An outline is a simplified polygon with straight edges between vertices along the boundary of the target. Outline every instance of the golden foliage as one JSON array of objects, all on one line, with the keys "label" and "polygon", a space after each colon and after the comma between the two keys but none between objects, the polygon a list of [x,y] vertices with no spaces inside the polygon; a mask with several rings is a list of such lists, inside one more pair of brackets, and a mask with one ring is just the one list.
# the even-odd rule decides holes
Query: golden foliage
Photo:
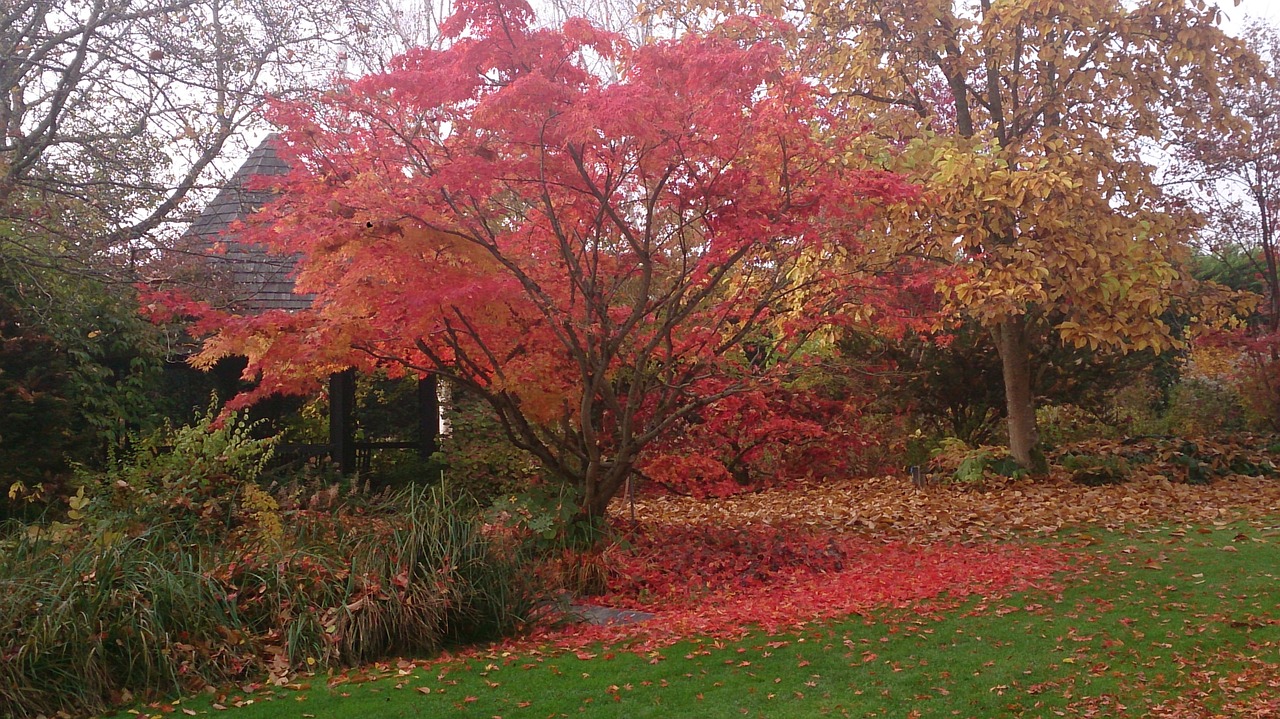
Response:
[{"label": "golden foliage", "polygon": [[[1205,324],[1229,322],[1234,313],[1251,310],[1254,299],[1193,281],[1184,262],[1198,219],[1164,198],[1145,153],[1174,136],[1226,131],[1239,125],[1222,104],[1222,88],[1240,84],[1260,68],[1244,44],[1218,30],[1219,9],[1189,0],[1152,0],[1131,6],[1107,0],[1009,0],[963,8],[949,0],[810,0],[785,15],[797,20],[811,70],[847,100],[845,133],[861,133],[868,155],[909,176],[924,189],[921,203],[888,212],[881,229],[893,251],[925,254],[965,270],[939,288],[956,317],[966,316],[991,326],[1021,314],[1049,320],[1067,344],[1096,349],[1162,351],[1181,342],[1164,320],[1171,313]],[[784,13],[773,0],[657,3],[650,11],[686,20],[728,12]]]},{"label": "golden foliage", "polygon": [[257,534],[260,538],[272,541],[279,541],[284,535],[283,522],[279,504],[273,496],[255,484],[245,483],[242,488],[241,509],[248,513],[251,522],[256,528]]}]

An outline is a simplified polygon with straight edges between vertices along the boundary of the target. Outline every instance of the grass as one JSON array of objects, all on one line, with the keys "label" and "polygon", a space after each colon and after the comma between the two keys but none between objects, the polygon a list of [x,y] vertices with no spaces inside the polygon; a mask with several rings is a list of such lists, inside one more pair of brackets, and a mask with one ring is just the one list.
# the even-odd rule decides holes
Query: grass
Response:
[{"label": "grass", "polygon": [[[425,665],[406,662],[374,665],[356,672],[303,679],[290,687],[224,692],[162,707],[232,719],[338,717],[677,717],[894,717],[1209,716],[1260,716],[1259,707],[1280,712],[1280,691],[1265,684],[1280,674],[1280,615],[1274,594],[1280,566],[1280,531],[1257,522],[1205,527],[1173,527],[1151,532],[1073,534],[1064,539],[1099,559],[1071,577],[1061,595],[1033,592],[951,606],[879,613],[778,636],[751,635],[737,642],[692,640],[645,655],[601,648],[578,654],[529,649],[496,649]],[[161,713],[158,708],[140,707],[135,712]]]}]

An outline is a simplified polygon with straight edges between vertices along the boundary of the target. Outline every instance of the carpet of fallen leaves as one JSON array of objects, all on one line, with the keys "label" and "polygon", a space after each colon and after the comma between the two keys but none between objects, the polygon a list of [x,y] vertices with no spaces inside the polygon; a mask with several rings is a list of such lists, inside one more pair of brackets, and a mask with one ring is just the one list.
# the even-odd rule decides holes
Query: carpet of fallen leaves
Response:
[{"label": "carpet of fallen leaves", "polygon": [[[804,527],[909,542],[959,541],[1050,534],[1069,527],[1091,525],[1109,529],[1150,526],[1172,522],[1213,523],[1280,513],[1280,477],[1231,476],[1203,486],[1177,482],[1164,475],[1137,471],[1123,484],[1092,487],[1072,483],[1064,473],[1056,472],[1045,478],[1013,480],[999,477],[980,487],[945,484],[917,487],[906,476],[835,480],[720,499],[702,500],[672,496],[639,496],[634,502],[639,521],[675,525]],[[614,510],[618,516],[629,516],[628,504],[615,503]]]},{"label": "carpet of fallen leaves", "polygon": [[932,615],[975,594],[990,597],[1036,587],[1051,587],[1054,574],[1078,562],[1069,554],[1045,545],[985,542],[914,544],[823,532],[798,533],[767,528],[682,528],[651,525],[634,529],[625,549],[606,556],[614,575],[605,594],[591,599],[606,605],[654,613],[653,619],[633,624],[547,627],[533,633],[534,642],[549,642],[560,648],[578,649],[597,642],[634,651],[653,651],[690,637],[738,638],[754,627],[770,634],[798,629],[814,621],[843,617],[885,608],[909,609],[915,615]]},{"label": "carpet of fallen leaves", "polygon": [[1036,479],[990,478],[982,487],[947,484],[917,486],[905,475],[834,480],[716,499],[653,495],[614,503],[615,523],[631,527],[627,541],[605,554],[611,575],[605,595],[592,600],[610,606],[656,613],[655,619],[633,625],[564,627],[536,632],[535,638],[573,649],[595,642],[650,650],[689,636],[734,637],[755,625],[770,633],[798,627],[811,621],[855,614],[879,607],[914,607],[923,614],[975,594],[991,596],[1034,587],[1050,587],[1053,574],[1084,560],[1084,555],[1026,541],[1010,541],[1051,534],[1074,527],[1137,528],[1175,522],[1223,525],[1237,519],[1273,515],[1280,510],[1280,478],[1234,475],[1201,486],[1177,480],[1165,462],[1136,467],[1125,484],[1090,487],[1075,483],[1061,470]]}]

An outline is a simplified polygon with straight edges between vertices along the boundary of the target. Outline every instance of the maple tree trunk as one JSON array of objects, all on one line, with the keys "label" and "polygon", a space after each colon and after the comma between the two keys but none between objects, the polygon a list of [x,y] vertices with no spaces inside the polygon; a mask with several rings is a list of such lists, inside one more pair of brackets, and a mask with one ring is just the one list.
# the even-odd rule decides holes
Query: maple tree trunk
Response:
[{"label": "maple tree trunk", "polygon": [[579,520],[591,521],[604,516],[609,504],[622,487],[630,471],[631,463],[627,462],[625,466],[613,465],[606,468],[597,468],[593,471],[589,470],[583,485],[583,500],[579,512]]},{"label": "maple tree trunk", "polygon": [[1025,316],[1017,316],[1004,318],[995,328],[995,339],[1001,359],[1008,418],[1009,449],[1012,457],[1023,467],[1035,473],[1041,473],[1046,470],[1044,457],[1039,448],[1039,439],[1036,424],[1031,372],[1030,349]]},{"label": "maple tree trunk", "polygon": [[600,490],[600,478],[598,468],[589,465],[583,481],[583,487],[582,504],[579,511],[579,520],[591,520],[602,515],[607,504],[608,499],[602,500],[602,494]]},{"label": "maple tree trunk", "polygon": [[585,501],[580,513],[581,520],[591,521],[603,516],[612,497],[596,491]]}]

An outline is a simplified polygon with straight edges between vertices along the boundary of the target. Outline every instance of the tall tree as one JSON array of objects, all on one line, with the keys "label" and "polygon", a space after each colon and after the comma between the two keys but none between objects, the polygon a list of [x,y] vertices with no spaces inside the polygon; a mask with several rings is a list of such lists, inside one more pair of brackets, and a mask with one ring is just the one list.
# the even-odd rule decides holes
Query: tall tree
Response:
[{"label": "tall tree", "polygon": [[941,288],[954,310],[988,327],[1001,359],[1011,454],[1026,467],[1038,465],[1031,357],[1038,326],[1048,325],[1065,341],[1082,347],[1158,351],[1179,342],[1164,318],[1170,311],[1204,318],[1214,303],[1200,300],[1185,263],[1194,218],[1170,204],[1152,178],[1153,169],[1144,152],[1180,134],[1216,135],[1231,125],[1222,90],[1241,82],[1256,62],[1244,45],[1218,30],[1218,9],[1193,0],[1079,0],[983,0],[961,6],[953,0],[807,0],[797,7],[767,1],[755,6],[765,12],[787,12],[799,17],[816,71],[844,94],[854,123],[872,122],[901,167],[922,183],[927,200],[891,219],[893,233],[927,243],[933,256],[964,270]]},{"label": "tall tree", "polygon": [[1246,332],[1207,338],[1195,359],[1200,363],[1215,352],[1229,351],[1231,371],[1221,375],[1233,384],[1255,419],[1264,419],[1273,427],[1280,427],[1280,266],[1280,146],[1280,121],[1274,112],[1280,100],[1280,29],[1258,22],[1246,28],[1241,38],[1262,60],[1251,83],[1224,88],[1225,101],[1245,123],[1226,132],[1190,137],[1178,151],[1179,162],[1170,168],[1167,181],[1208,219],[1202,234],[1203,248],[1211,256],[1203,258],[1202,271],[1221,278],[1224,283],[1256,290],[1265,299]]},{"label": "tall tree", "polygon": [[[0,297],[5,337],[20,338],[6,355],[0,385],[7,422],[0,421],[6,449],[0,479],[39,466],[42,480],[67,468],[66,460],[89,461],[106,445],[159,413],[156,377],[164,351],[155,327],[140,321],[131,288],[146,257],[172,240],[192,198],[221,182],[219,156],[235,154],[238,135],[261,125],[261,108],[269,91],[286,94],[323,85],[333,73],[333,60],[345,51],[353,60],[377,64],[371,37],[384,31],[376,0],[321,0],[305,3],[232,0],[5,0],[0,3]],[[21,459],[21,452],[44,451],[45,457]],[[22,426],[38,441],[18,441]],[[39,357],[53,358],[42,365],[21,366]]]},{"label": "tall tree", "polygon": [[1267,24],[1254,24],[1247,29],[1242,38],[1262,61],[1262,74],[1246,85],[1224,87],[1225,101],[1247,124],[1227,133],[1191,136],[1181,152],[1171,181],[1179,181],[1190,201],[1206,215],[1207,223],[1204,234],[1209,249],[1221,255],[1225,263],[1243,260],[1262,283],[1266,326],[1273,333],[1280,332],[1280,120],[1275,111],[1280,105],[1280,30]]},{"label": "tall tree", "polygon": [[[350,366],[442,373],[488,401],[517,445],[535,455],[549,472],[581,491],[581,515],[598,516],[623,484],[641,452],[674,424],[776,372],[849,297],[841,265],[797,279],[796,265],[817,247],[857,255],[860,233],[879,206],[911,196],[911,188],[889,173],[852,168],[853,150],[819,137],[818,127],[831,121],[810,82],[780,67],[780,45],[765,40],[771,27],[739,21],[712,33],[637,48],[580,20],[557,30],[534,30],[532,10],[521,0],[470,0],[445,27],[454,42],[446,51],[411,50],[386,73],[367,77],[311,105],[290,105],[281,114],[295,171],[284,184],[285,195],[247,237],[300,256],[298,289],[317,295],[312,309],[291,316],[209,317],[204,326],[215,330],[200,359],[207,364],[233,352],[249,356],[248,372],[261,375],[254,396],[311,388],[325,373]],[[789,298],[804,291],[808,313],[780,317]],[[609,82],[588,68],[608,57],[620,68]]]},{"label": "tall tree", "polygon": [[332,74],[333,60],[371,46],[374,0],[324,0],[315,3],[249,2],[242,0],[11,0],[0,5],[0,224],[0,259],[13,270],[32,267],[99,274],[128,264],[130,246],[175,219],[189,194],[219,182],[217,160],[229,141],[254,128],[268,93],[285,95],[323,85]]}]

